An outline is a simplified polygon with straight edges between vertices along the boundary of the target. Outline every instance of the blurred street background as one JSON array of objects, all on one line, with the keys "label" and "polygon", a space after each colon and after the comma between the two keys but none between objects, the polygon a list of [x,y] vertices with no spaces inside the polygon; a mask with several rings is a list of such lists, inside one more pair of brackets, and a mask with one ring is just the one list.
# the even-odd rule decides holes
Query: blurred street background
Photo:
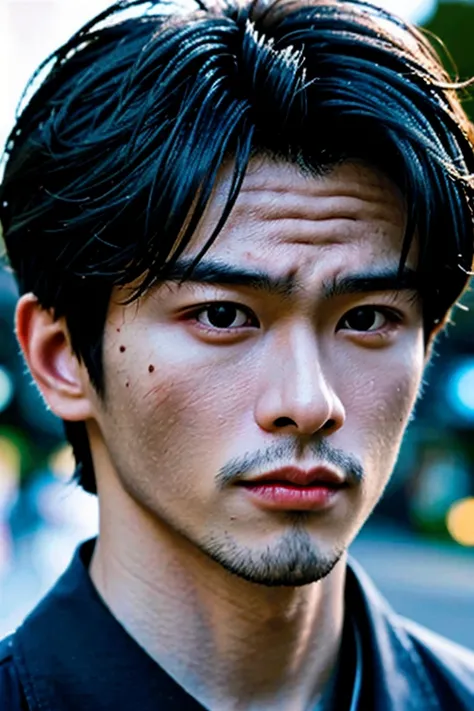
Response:
[{"label": "blurred street background", "polygon": [[[351,551],[400,614],[406,615],[463,644],[474,649],[474,296],[468,292],[454,311],[451,327],[438,343],[426,378],[427,384],[406,437],[399,462],[383,500]],[[73,465],[70,451],[64,444],[61,424],[45,409],[24,368],[13,334],[13,316],[17,293],[8,269],[0,269],[0,637],[14,628],[66,566],[77,542],[96,533],[98,512],[95,497],[86,495],[70,482]],[[0,143],[4,144],[25,84],[40,61],[90,17],[110,3],[97,0],[0,0]],[[397,0],[379,3],[417,22],[443,41],[432,39],[452,76],[463,80],[474,76],[474,1],[455,2],[429,0]],[[474,120],[474,102],[466,90],[464,105]]]}]

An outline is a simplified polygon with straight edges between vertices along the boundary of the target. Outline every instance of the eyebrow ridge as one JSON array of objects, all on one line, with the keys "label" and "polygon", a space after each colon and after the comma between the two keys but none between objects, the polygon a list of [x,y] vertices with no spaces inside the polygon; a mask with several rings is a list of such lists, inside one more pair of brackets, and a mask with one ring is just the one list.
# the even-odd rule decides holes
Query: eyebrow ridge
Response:
[{"label": "eyebrow ridge", "polygon": [[336,276],[333,280],[323,283],[323,298],[327,300],[338,297],[347,295],[391,291],[411,291],[419,293],[420,289],[418,276],[415,270],[405,267],[402,270],[397,266],[388,268],[376,269],[365,272]]},{"label": "eyebrow ridge", "polygon": [[[286,298],[293,296],[296,291],[302,288],[301,284],[294,274],[279,276],[273,276],[264,271],[235,266],[220,261],[204,259],[195,265],[193,258],[183,258],[166,267],[160,275],[160,280],[182,283],[198,283],[216,285],[243,286],[270,294],[282,296]],[[347,295],[389,291],[419,291],[418,276],[415,270],[406,267],[401,270],[397,266],[341,275],[322,283],[322,299],[328,300]]]},{"label": "eyebrow ridge", "polygon": [[287,297],[293,295],[298,286],[295,276],[291,274],[277,277],[271,275],[264,271],[248,269],[243,267],[239,267],[218,261],[204,259],[195,265],[193,259],[181,259],[166,268],[160,276],[160,279],[182,283],[200,283],[216,285],[224,285],[248,287],[256,290]]}]

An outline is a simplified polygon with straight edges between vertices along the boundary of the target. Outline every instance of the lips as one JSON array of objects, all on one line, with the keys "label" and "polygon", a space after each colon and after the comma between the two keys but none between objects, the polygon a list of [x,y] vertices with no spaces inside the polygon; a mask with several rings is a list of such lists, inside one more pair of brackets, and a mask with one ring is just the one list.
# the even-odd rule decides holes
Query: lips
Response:
[{"label": "lips", "polygon": [[326,467],[319,467],[306,470],[294,467],[287,467],[272,471],[248,480],[237,482],[253,503],[264,510],[283,511],[324,511],[329,509],[336,503],[341,491],[347,486],[348,482],[336,472]]},{"label": "lips", "polygon": [[305,470],[295,467],[287,467],[269,472],[249,480],[239,482],[239,484],[248,487],[257,487],[275,485],[279,485],[291,487],[315,487],[340,488],[346,485],[345,479],[338,473],[326,467],[318,467]]}]

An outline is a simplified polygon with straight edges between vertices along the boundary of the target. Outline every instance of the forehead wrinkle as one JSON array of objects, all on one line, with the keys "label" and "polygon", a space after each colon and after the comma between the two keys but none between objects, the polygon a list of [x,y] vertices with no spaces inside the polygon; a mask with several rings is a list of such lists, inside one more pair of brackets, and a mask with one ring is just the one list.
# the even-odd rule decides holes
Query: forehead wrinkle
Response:
[{"label": "forehead wrinkle", "polygon": [[[346,164],[320,178],[303,175],[297,167],[285,164],[259,162],[246,176],[238,197],[210,253],[214,255],[245,251],[249,256],[255,248],[256,257],[266,248],[298,244],[310,247],[325,247],[350,245],[354,247],[365,245],[380,256],[380,251],[398,254],[403,242],[405,218],[405,206],[401,194],[384,175],[365,168]],[[207,217],[196,230],[194,245],[204,245],[209,231],[209,225],[213,226],[227,196],[228,176],[223,176]]]},{"label": "forehead wrinkle", "polygon": [[335,167],[330,171],[320,176],[304,174],[299,167],[289,163],[274,163],[279,171],[271,171],[271,186],[265,164],[259,165],[257,169],[248,171],[241,187],[240,193],[267,192],[273,192],[279,196],[283,193],[299,193],[304,196],[339,197],[355,198],[370,201],[380,199],[381,195],[390,195],[392,201],[398,199],[403,202],[403,197],[400,190],[391,179],[379,170],[368,165],[349,161]]},{"label": "forehead wrinkle", "polygon": [[367,242],[368,246],[373,240],[375,248],[380,238],[388,240],[385,246],[385,251],[391,244],[397,251],[401,251],[402,233],[392,234],[394,224],[381,222],[368,224],[362,220],[338,217],[324,220],[295,219],[282,217],[278,219],[260,220],[256,218],[245,223],[245,233],[242,233],[242,223],[238,220],[228,223],[220,236],[220,244],[216,243],[215,247],[230,245],[237,237],[240,245],[250,248],[256,246],[259,253],[266,245],[270,247],[301,244],[311,247],[354,246]]},{"label": "forehead wrinkle", "polygon": [[365,202],[377,202],[382,195],[390,195],[392,203],[397,201],[393,192],[394,188],[377,184],[353,183],[341,182],[332,184],[326,179],[322,178],[320,182],[313,180],[300,183],[292,182],[286,184],[269,186],[267,180],[261,182],[261,184],[253,185],[246,184],[245,179],[238,196],[269,194],[273,194],[280,200],[282,195],[298,196],[305,199],[309,196],[315,199],[323,199],[340,198]]},{"label": "forehead wrinkle", "polygon": [[317,222],[334,219],[358,220],[368,222],[372,221],[398,226],[401,218],[404,222],[404,208],[392,195],[388,198],[383,199],[380,193],[372,196],[370,200],[346,194],[335,194],[324,196],[311,194],[307,196],[297,194],[293,191],[284,191],[280,193],[265,189],[261,191],[250,191],[238,198],[230,219],[233,222],[250,216],[263,222],[291,219],[298,220],[310,220]]},{"label": "forehead wrinkle", "polygon": [[[256,157],[251,162],[235,203],[226,222],[226,228],[239,226],[242,220],[248,230],[253,230],[258,223],[281,222],[287,220],[310,220],[317,224],[329,219],[342,219],[365,222],[378,222],[377,227],[399,227],[406,220],[406,208],[404,199],[399,189],[387,176],[372,167],[353,161],[336,166],[329,172],[321,176],[309,176],[294,164]],[[228,168],[223,172],[215,190],[213,203],[208,214],[213,224],[227,199],[229,184],[232,174]]]}]

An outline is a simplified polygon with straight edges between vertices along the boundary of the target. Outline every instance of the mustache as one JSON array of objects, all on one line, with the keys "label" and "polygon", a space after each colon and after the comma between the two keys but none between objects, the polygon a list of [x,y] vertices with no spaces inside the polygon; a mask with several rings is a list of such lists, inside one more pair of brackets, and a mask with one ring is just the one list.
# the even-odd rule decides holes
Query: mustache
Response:
[{"label": "mustache", "polygon": [[[246,453],[229,461],[219,471],[216,477],[216,482],[219,488],[223,488],[240,480],[250,474],[258,476],[272,469],[290,464],[302,454],[302,446],[293,440],[288,440],[253,453]],[[347,482],[353,484],[360,484],[365,478],[365,471],[361,463],[356,457],[330,445],[326,440],[319,440],[306,446],[304,450],[315,458],[315,465],[326,464],[336,468],[343,473]]]}]

